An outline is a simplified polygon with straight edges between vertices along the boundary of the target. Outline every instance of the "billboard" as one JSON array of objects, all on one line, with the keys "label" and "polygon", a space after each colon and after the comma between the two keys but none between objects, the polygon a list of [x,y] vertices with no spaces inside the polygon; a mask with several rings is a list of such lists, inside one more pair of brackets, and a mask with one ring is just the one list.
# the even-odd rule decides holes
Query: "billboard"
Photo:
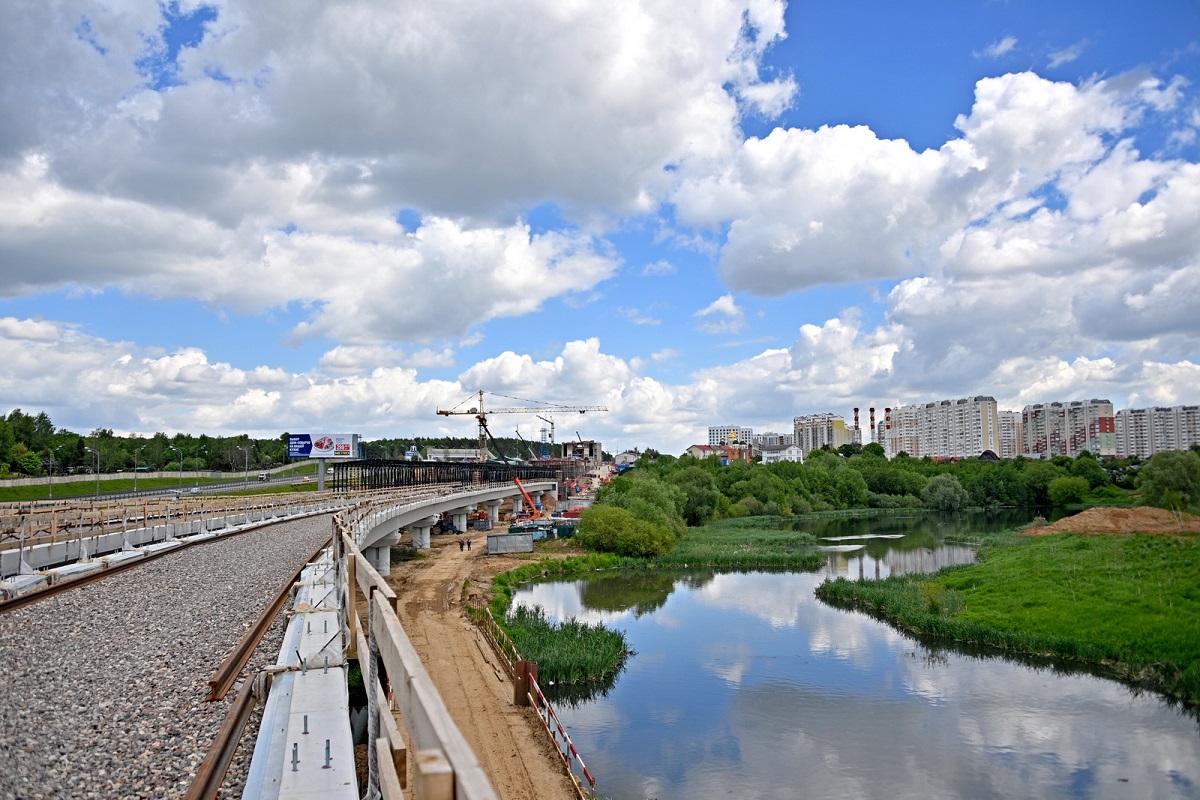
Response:
[{"label": "billboard", "polygon": [[288,434],[288,458],[358,458],[357,434],[335,434],[319,433],[317,434]]}]

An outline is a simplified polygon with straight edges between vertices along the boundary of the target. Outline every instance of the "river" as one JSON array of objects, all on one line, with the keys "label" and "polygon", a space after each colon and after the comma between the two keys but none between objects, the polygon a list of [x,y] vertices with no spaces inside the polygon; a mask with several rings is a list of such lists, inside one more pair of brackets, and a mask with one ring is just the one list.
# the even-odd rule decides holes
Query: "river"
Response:
[{"label": "river", "polygon": [[927,516],[899,524],[894,518],[839,521],[817,531],[830,549],[825,569],[815,573],[782,572],[635,574],[530,585],[514,593],[514,603],[540,606],[554,619],[573,617],[622,629],[636,653],[616,680],[599,697],[557,700],[558,712],[597,783],[598,796],[612,798],[882,798],[1200,798],[1200,730],[1196,719],[1156,697],[1085,672],[918,642],[865,615],[824,606],[812,593],[830,575],[867,576],[930,569],[974,558],[970,549],[941,542],[941,532],[979,525],[967,518]]}]

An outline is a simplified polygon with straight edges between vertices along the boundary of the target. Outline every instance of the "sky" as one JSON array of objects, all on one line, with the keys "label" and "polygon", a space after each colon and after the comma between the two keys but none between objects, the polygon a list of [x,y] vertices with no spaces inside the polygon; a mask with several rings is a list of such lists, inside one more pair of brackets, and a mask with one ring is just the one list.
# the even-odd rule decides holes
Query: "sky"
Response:
[{"label": "sky", "polygon": [[[275,437],[284,431],[358,433],[367,439],[476,434],[473,418],[435,413],[469,408],[483,389],[486,407],[602,406],[608,411],[552,414],[558,439],[598,439],[609,452],[642,447],[678,454],[720,424],[787,433],[794,416],[878,408],[987,394],[1012,411],[1037,403],[1106,397],[1118,408],[1200,403],[1200,4],[1195,0],[1009,1],[549,0],[172,1],[13,0],[0,30],[0,411],[46,412],[63,429]],[[534,412],[491,416],[492,434],[537,439],[544,424]]]}]

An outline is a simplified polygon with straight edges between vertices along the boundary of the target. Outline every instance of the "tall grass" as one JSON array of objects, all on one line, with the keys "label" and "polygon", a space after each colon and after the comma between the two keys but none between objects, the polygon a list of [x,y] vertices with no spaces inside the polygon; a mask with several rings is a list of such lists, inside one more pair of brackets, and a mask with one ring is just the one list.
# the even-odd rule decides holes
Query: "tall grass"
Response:
[{"label": "tall grass", "polygon": [[631,653],[623,632],[608,629],[601,624],[588,624],[572,618],[559,623],[547,620],[543,608],[519,606],[509,615],[506,627],[510,637],[524,658],[538,662],[539,682],[561,684],[580,684],[593,682],[618,671]]},{"label": "tall grass", "polygon": [[932,576],[911,576],[859,583],[840,578],[820,586],[817,597],[836,605],[861,609],[912,632],[1028,654],[1050,656],[1100,666],[1117,677],[1193,704],[1200,703],[1200,537],[1174,538],[1159,536],[1083,536],[1063,534],[1042,537],[988,536],[980,564],[949,569]]}]

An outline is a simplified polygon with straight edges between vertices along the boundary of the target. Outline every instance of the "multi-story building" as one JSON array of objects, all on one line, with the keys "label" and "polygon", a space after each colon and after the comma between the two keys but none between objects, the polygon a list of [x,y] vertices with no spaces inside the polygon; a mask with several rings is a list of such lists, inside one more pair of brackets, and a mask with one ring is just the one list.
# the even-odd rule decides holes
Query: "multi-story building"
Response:
[{"label": "multi-story building", "polygon": [[1003,411],[999,411],[1000,439],[999,443],[1000,449],[997,453],[1001,458],[1015,458],[1025,453],[1024,436],[1024,428],[1022,424],[1022,413],[1015,411]]},{"label": "multi-story building", "polygon": [[804,456],[827,445],[833,450],[852,441],[851,431],[847,427],[843,417],[827,413],[794,417],[794,443],[801,451]]},{"label": "multi-story building", "polygon": [[1057,402],[1029,405],[1022,410],[1025,452],[1033,457],[1048,458],[1061,455],[1074,458],[1085,450],[1097,456],[1111,456],[1117,454],[1116,426],[1112,403],[1107,400],[1094,399],[1086,401]]},{"label": "multi-story building", "polygon": [[708,443],[709,447],[725,446],[733,444],[751,444],[754,436],[752,428],[739,426],[709,426],[708,431]]},{"label": "multi-story building", "polygon": [[794,444],[789,444],[785,445],[764,445],[761,449],[761,463],[766,464],[775,463],[783,461],[799,462],[803,462],[803,453],[799,447]]},{"label": "multi-story building", "polygon": [[1001,432],[997,402],[992,396],[980,396],[886,409],[881,442],[889,458],[904,452],[913,457],[954,458],[975,457],[988,450],[999,454]]},{"label": "multi-story building", "polygon": [[1116,413],[1115,424],[1116,456],[1145,459],[1164,450],[1185,450],[1200,442],[1200,406],[1177,406],[1139,409],[1124,409]]},{"label": "multi-story building", "polygon": [[753,443],[756,448],[761,449],[769,447],[786,446],[795,444],[795,438],[794,433],[784,434],[773,432],[763,432],[765,433],[753,434]]}]

